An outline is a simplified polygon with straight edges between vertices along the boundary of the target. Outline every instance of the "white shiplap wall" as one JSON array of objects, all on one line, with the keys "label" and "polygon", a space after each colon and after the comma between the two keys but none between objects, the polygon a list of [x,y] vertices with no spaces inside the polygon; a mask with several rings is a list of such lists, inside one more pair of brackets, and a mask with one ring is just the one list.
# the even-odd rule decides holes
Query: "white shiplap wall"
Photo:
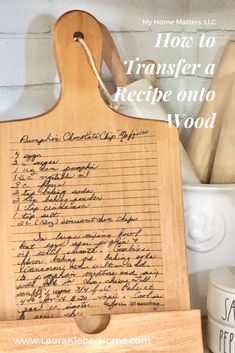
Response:
[{"label": "white shiplap wall", "polygon": [[[159,62],[177,62],[182,56],[189,62],[198,62],[206,64],[211,61],[218,61],[226,41],[235,38],[235,25],[234,21],[235,5],[235,0],[164,0],[50,0],[0,0],[0,120],[36,115],[49,109],[55,102],[58,96],[60,87],[53,52],[52,34],[53,26],[57,18],[66,11],[74,9],[81,9],[90,12],[106,25],[113,35],[123,59],[129,59],[138,56],[142,59],[152,58]],[[158,32],[174,32],[178,35],[191,34],[197,40],[206,26],[160,26],[155,25],[148,27],[142,24],[142,19],[174,19],[178,18],[191,19],[199,19],[214,18],[218,21],[216,27],[208,28],[207,33],[217,37],[216,46],[212,49],[200,49],[196,46],[188,50],[176,49],[158,49],[154,48],[155,39]],[[197,77],[185,76],[178,79],[171,77],[164,77],[160,79],[161,88],[171,90],[198,88],[208,86],[210,79],[199,70]],[[200,107],[200,103],[179,103],[173,100],[167,106],[168,111],[172,113],[186,113],[190,115],[196,115]],[[106,74],[106,81],[110,79]]]}]

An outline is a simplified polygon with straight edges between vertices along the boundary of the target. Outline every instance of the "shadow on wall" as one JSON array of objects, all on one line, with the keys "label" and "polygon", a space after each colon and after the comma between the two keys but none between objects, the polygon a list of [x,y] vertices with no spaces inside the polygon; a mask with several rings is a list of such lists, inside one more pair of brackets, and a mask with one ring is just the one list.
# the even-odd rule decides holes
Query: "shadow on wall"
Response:
[{"label": "shadow on wall", "polygon": [[[49,33],[37,37],[33,36],[39,23],[43,24],[43,27],[53,27],[56,20],[52,15],[42,14],[34,19],[29,26],[25,41],[25,52],[24,57],[25,67],[19,67],[18,70],[25,70],[25,86],[6,87],[2,88],[2,98],[5,102],[9,101],[9,105],[12,103],[9,109],[3,110],[0,109],[0,120],[9,120],[21,118],[30,117],[41,114],[49,110],[57,101],[60,91],[60,85],[58,79],[53,47],[53,41]],[[14,73],[9,72],[9,76]],[[38,80],[41,84],[36,84]]]},{"label": "shadow on wall", "polygon": [[[189,274],[190,298],[191,296],[192,309],[201,309],[201,313],[204,315],[208,314],[207,313],[207,295],[204,294],[206,294],[208,290],[208,286],[209,276],[211,270],[204,270],[206,271],[201,271],[194,273]],[[198,287],[198,283],[200,283],[200,288]]]}]

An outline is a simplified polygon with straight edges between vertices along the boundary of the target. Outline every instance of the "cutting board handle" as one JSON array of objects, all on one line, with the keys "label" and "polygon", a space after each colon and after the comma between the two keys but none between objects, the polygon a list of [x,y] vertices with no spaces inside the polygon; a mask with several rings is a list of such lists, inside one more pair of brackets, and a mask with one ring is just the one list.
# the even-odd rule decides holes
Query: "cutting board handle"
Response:
[{"label": "cutting board handle", "polygon": [[99,22],[91,15],[83,11],[70,11],[60,17],[55,26],[54,33],[54,38],[55,52],[59,75],[61,82],[61,94],[59,104],[71,105],[75,108],[82,105],[84,107],[88,105],[90,106],[92,101],[94,101],[94,105],[100,104],[104,105],[98,86],[98,82],[93,71],[86,53],[81,43],[74,40],[74,36],[76,32],[82,32],[85,41],[92,53],[98,71],[100,71],[102,58],[102,43],[103,39],[102,32]]}]

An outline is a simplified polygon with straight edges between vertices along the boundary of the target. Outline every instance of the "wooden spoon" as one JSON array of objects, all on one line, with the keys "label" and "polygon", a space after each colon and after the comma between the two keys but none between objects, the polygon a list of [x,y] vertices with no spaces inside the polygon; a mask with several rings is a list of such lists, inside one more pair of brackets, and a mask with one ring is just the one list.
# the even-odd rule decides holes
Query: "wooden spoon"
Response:
[{"label": "wooden spoon", "polygon": [[[146,79],[150,82],[153,87],[157,87],[158,85],[158,80],[156,72],[157,64],[154,60],[151,60],[149,59],[142,62],[142,64],[141,73],[142,77]],[[146,66],[153,67],[154,68],[153,73],[148,73],[149,70],[145,69],[148,67]],[[144,67],[142,66],[145,65]]]},{"label": "wooden spoon", "polygon": [[113,39],[110,33],[106,27],[101,23],[100,22],[100,26],[102,31],[103,39],[102,56],[104,61],[108,67],[111,73],[116,86],[121,86],[119,87],[125,86],[131,83],[132,81],[131,76],[127,74],[126,75],[125,69]]},{"label": "wooden spoon", "polygon": [[230,93],[229,98],[228,104],[224,114],[223,120],[219,137],[218,145],[214,162],[211,176],[210,183],[235,183],[235,76],[234,76]]},{"label": "wooden spoon", "polygon": [[195,167],[196,172],[201,182],[205,183],[209,182],[215,156],[221,124],[227,105],[227,98],[235,72],[235,41],[229,41],[226,46],[215,75],[208,90],[213,90],[216,92],[216,96],[214,100],[210,102],[204,102],[199,115],[206,119],[211,116],[213,112],[217,112],[215,128],[194,128],[194,129],[186,145],[186,151],[188,154]]}]

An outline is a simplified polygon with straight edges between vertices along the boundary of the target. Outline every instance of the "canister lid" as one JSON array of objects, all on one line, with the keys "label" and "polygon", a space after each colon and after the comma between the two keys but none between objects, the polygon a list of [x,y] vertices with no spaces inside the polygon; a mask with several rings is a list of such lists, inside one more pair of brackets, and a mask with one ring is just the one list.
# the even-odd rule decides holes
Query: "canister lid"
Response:
[{"label": "canister lid", "polygon": [[209,282],[219,289],[232,293],[235,293],[235,267],[222,267],[211,271],[209,277]]}]

